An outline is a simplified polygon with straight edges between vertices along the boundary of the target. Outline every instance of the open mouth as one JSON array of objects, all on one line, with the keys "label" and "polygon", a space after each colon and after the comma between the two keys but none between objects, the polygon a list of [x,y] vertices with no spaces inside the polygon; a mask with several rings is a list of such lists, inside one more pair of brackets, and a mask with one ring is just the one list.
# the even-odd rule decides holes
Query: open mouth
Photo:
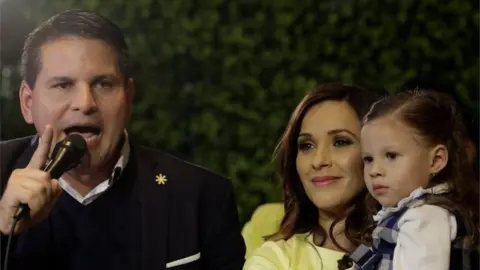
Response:
[{"label": "open mouth", "polygon": [[64,132],[67,136],[71,134],[78,134],[82,136],[87,142],[93,140],[97,138],[101,135],[101,130],[99,127],[91,126],[72,126],[65,129]]}]

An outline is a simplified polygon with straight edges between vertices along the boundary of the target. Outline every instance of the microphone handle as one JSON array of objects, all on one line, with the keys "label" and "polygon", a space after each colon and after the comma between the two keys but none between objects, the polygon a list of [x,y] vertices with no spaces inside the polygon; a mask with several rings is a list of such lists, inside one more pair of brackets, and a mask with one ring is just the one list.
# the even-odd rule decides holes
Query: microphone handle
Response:
[{"label": "microphone handle", "polygon": [[14,219],[20,220],[21,219],[27,215],[29,213],[30,209],[28,205],[29,204],[20,203],[17,211],[14,217]]},{"label": "microphone handle", "polygon": [[[20,203],[15,215],[14,218],[15,219],[19,220],[23,218],[29,213],[30,209],[28,205],[29,204],[21,203]],[[50,159],[42,166],[42,170],[50,173],[52,161],[54,160]]]}]

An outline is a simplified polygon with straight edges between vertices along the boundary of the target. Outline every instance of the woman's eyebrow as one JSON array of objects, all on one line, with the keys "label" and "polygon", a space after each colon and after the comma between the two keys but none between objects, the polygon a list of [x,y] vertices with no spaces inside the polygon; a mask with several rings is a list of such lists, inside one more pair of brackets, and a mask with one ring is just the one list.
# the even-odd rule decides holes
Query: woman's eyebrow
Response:
[{"label": "woman's eyebrow", "polygon": [[355,134],[351,131],[347,129],[336,129],[328,131],[329,136],[330,135],[333,135],[344,132],[348,133],[355,138],[355,140],[359,141],[359,139],[356,134]]}]

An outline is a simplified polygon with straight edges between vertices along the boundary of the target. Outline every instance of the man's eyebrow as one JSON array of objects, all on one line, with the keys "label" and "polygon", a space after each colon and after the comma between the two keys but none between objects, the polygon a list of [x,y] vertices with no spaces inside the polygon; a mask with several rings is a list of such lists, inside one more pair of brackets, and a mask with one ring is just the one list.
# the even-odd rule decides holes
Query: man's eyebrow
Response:
[{"label": "man's eyebrow", "polygon": [[57,76],[53,77],[47,80],[47,84],[53,83],[56,82],[62,82],[73,81],[73,79],[67,76]]},{"label": "man's eyebrow", "polygon": [[120,77],[115,75],[116,74],[99,74],[101,75],[96,75],[90,80],[92,84],[93,83],[100,82],[105,80],[118,81],[120,80]]}]

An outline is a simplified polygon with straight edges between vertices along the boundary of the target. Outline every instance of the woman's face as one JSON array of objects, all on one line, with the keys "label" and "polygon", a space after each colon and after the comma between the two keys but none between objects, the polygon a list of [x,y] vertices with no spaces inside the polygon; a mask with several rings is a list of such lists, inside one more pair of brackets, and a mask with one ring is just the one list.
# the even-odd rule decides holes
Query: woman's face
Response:
[{"label": "woman's face", "polygon": [[314,106],[308,110],[302,122],[297,142],[298,151],[296,161],[297,172],[308,197],[319,209],[335,213],[344,209],[349,203],[365,186],[363,179],[363,166],[361,157],[360,138],[361,123],[353,108],[345,102],[339,101],[325,101]]}]

